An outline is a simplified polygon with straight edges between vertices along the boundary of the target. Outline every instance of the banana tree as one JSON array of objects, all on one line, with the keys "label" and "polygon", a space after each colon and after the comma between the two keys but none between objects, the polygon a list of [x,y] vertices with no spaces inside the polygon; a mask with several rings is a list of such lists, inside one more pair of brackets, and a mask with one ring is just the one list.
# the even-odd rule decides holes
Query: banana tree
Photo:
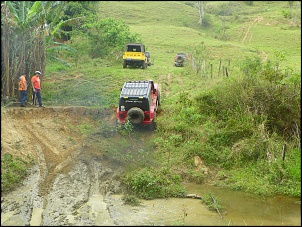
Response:
[{"label": "banana tree", "polygon": [[34,2],[30,1],[5,1],[1,3],[2,22],[1,41],[2,46],[1,51],[3,66],[1,72],[1,86],[2,97],[11,98],[15,98],[15,90],[17,79],[21,73],[26,73],[28,81],[35,70],[45,72],[46,62],[46,50],[49,45],[47,42],[52,41],[51,36],[53,36],[63,22],[59,20],[63,15],[66,2],[62,1],[38,1]]}]

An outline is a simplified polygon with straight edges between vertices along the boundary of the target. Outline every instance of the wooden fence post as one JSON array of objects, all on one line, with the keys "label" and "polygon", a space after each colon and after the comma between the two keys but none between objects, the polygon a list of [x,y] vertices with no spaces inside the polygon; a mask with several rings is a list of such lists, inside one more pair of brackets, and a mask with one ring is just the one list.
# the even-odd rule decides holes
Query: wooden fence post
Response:
[{"label": "wooden fence post", "polygon": [[220,75],[221,63],[221,59],[220,58],[219,65],[218,78]]}]

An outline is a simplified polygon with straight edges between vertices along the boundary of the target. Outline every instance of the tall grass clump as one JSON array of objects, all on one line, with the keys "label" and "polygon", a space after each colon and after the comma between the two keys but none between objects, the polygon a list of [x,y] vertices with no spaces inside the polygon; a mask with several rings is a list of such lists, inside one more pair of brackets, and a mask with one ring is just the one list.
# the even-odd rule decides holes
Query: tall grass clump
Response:
[{"label": "tall grass clump", "polygon": [[[286,154],[293,154],[296,149],[301,150],[299,141],[301,137],[300,120],[301,107],[300,106],[300,84],[288,79],[291,77],[296,78],[295,74],[289,75],[285,75],[276,69],[276,65],[258,65],[259,61],[255,61],[247,67],[254,73],[249,73],[235,79],[225,80],[223,84],[218,85],[196,97],[194,102],[200,112],[210,117],[202,124],[207,125],[207,139],[200,155],[208,162],[226,169],[243,168],[242,171],[248,166],[254,166],[254,171],[246,175],[264,175],[266,180],[265,185],[271,187],[274,185],[279,185],[284,191],[286,187],[280,186],[291,182],[299,176],[299,172],[295,171],[301,160],[292,159],[292,156],[286,158]],[[296,186],[294,191],[288,189],[287,193],[298,194],[302,192]],[[245,181],[245,189],[249,188],[251,185]],[[209,119],[215,119],[210,122]],[[297,183],[302,182],[299,179]],[[235,180],[229,182],[237,182]]]},{"label": "tall grass clump", "polygon": [[[183,163],[189,164],[194,156],[198,154],[207,165],[229,171],[229,180],[224,182],[237,189],[254,190],[258,193],[272,192],[295,195],[302,193],[297,186],[292,189],[283,186],[290,182],[296,185],[302,181],[298,179],[299,173],[296,169],[300,167],[299,157],[293,158],[296,150],[300,150],[301,131],[300,126],[301,121],[300,92],[300,80],[299,75],[290,70],[282,71],[277,68],[282,60],[263,63],[257,58],[243,61],[241,71],[242,75],[237,77],[225,78],[202,92],[192,94],[188,92],[180,92],[174,105],[165,111],[169,117],[159,122],[161,127],[158,132],[162,138],[156,141],[161,151],[168,156],[168,160],[172,160],[171,156],[178,155],[179,158],[183,158]],[[276,185],[280,186],[280,190],[276,190]],[[233,174],[235,170],[241,174]],[[265,183],[260,179],[266,179]],[[243,181],[238,178],[244,177]],[[175,159],[174,161],[181,162]]]},{"label": "tall grass clump", "polygon": [[185,189],[181,185],[181,178],[179,175],[172,173],[166,168],[157,169],[150,167],[148,168],[144,168],[138,171],[133,172],[126,175],[124,179],[124,183],[129,194],[134,194],[140,198],[147,199],[161,198],[176,197],[184,197],[185,193]]},{"label": "tall grass clump", "polygon": [[13,155],[9,154],[4,154],[1,158],[1,192],[7,192],[11,190],[17,185],[19,184],[19,182],[27,176],[27,169],[32,163],[32,158],[28,157],[26,158],[28,159],[22,159],[18,157],[14,157]]}]

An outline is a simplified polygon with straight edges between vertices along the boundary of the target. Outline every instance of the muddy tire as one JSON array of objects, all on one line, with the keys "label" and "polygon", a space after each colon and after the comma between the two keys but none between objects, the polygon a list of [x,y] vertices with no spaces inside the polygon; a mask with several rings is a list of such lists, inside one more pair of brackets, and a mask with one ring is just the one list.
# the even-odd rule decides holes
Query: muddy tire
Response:
[{"label": "muddy tire", "polygon": [[127,66],[127,64],[125,60],[123,62],[123,68],[126,68]]},{"label": "muddy tire", "polygon": [[145,61],[142,61],[142,69],[146,69],[147,67],[147,65]]},{"label": "muddy tire", "polygon": [[137,107],[132,107],[127,113],[127,117],[128,117],[131,124],[135,125],[139,125],[143,122],[144,118],[144,114],[143,110]]},{"label": "muddy tire", "polygon": [[153,131],[156,130],[157,127],[156,122],[152,121],[152,124],[149,125],[149,130]]}]

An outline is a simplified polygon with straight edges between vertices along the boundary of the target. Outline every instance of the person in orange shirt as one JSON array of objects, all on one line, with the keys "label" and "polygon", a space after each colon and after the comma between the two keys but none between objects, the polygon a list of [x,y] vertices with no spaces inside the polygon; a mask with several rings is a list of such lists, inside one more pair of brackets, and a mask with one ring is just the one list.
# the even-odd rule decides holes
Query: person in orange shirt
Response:
[{"label": "person in orange shirt", "polygon": [[21,107],[25,107],[25,102],[27,98],[27,87],[26,74],[22,74],[19,79],[19,84],[20,100],[20,105]]},{"label": "person in orange shirt", "polygon": [[39,107],[43,107],[43,106],[41,98],[41,82],[40,78],[41,72],[39,71],[35,71],[35,73],[33,77],[32,76],[31,80],[33,91],[34,92],[36,97],[37,97],[39,103]]}]

